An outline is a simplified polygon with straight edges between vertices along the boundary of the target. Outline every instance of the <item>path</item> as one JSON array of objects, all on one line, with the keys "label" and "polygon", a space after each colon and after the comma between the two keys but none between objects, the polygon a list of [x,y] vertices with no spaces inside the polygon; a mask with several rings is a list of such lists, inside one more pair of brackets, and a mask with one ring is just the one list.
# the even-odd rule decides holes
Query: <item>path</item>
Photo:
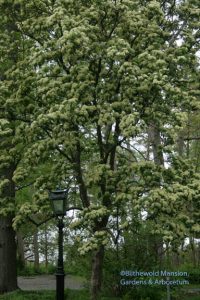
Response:
[{"label": "path", "polygon": [[[56,288],[56,280],[55,275],[37,275],[39,276],[21,277],[23,276],[18,277],[18,285],[20,289],[25,291],[32,290],[55,290]],[[82,279],[75,276],[70,275],[66,275],[65,278],[65,288],[73,289],[75,290],[84,288],[84,282]]]}]

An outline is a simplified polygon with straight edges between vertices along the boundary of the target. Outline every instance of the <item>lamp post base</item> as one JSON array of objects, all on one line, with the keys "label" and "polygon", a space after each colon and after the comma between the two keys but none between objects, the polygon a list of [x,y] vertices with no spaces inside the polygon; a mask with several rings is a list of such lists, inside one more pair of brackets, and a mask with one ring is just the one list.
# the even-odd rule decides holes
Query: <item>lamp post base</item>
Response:
[{"label": "lamp post base", "polygon": [[64,274],[60,273],[56,273],[56,300],[64,300],[64,280],[65,274],[63,273]]},{"label": "lamp post base", "polygon": [[58,227],[59,231],[58,238],[58,262],[56,276],[56,300],[64,300],[64,276],[65,278],[63,259],[63,228],[64,226],[63,221],[63,217],[58,219]]}]

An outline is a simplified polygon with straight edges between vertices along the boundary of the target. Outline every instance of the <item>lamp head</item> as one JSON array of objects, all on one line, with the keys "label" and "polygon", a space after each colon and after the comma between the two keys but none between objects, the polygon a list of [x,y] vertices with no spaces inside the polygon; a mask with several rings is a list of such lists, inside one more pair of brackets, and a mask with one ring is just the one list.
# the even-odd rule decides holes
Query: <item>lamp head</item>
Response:
[{"label": "lamp head", "polygon": [[67,199],[68,191],[69,190],[65,190],[57,189],[58,190],[50,191],[49,192],[49,198],[51,202],[52,208],[55,215],[56,216],[64,216],[66,212]]}]

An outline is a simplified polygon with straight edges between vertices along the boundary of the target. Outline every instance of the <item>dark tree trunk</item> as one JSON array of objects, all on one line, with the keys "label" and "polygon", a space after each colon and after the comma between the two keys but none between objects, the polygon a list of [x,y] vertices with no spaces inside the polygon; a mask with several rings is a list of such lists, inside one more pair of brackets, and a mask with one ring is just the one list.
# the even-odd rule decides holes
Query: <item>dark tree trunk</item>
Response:
[{"label": "dark tree trunk", "polygon": [[45,260],[45,267],[47,271],[48,265],[48,237],[47,228],[45,224],[45,246],[44,250]]},{"label": "dark tree trunk", "polygon": [[102,282],[103,261],[104,259],[104,246],[100,246],[100,247],[94,254],[92,262],[92,267],[91,286],[91,300],[96,300],[100,299],[100,294]]},{"label": "dark tree trunk", "polygon": [[25,266],[25,258],[24,243],[23,237],[22,233],[18,231],[17,234],[17,246],[18,260],[18,264],[21,269],[23,269]]},{"label": "dark tree trunk", "polygon": [[160,134],[160,132],[158,128],[155,124],[151,124],[149,127],[149,132],[148,132],[150,144],[151,144],[152,148],[153,155],[155,164],[158,165],[164,165],[164,159],[163,155],[161,139]]},{"label": "dark tree trunk", "polygon": [[[3,293],[12,291],[17,289],[17,248],[15,236],[15,232],[12,226],[13,224],[14,213],[9,213],[5,216],[0,214],[0,294]],[[15,203],[15,184],[12,179],[15,169],[16,165],[12,156],[12,154],[9,154],[9,150],[16,146],[12,144],[12,140],[14,136],[14,126],[14,122],[11,127],[10,127],[13,131],[10,135],[3,136],[0,140],[0,148],[1,154],[6,155],[9,157],[8,161],[12,161],[8,167],[1,165],[0,181],[5,179],[9,180],[9,184],[2,188],[0,197],[4,200],[5,206],[8,206]],[[14,21],[11,21],[10,18],[6,18],[7,22],[2,24],[1,32],[6,30],[9,37],[10,42],[16,42],[16,38],[19,41],[17,34],[17,26]],[[16,43],[16,48],[12,51],[8,51],[8,55],[6,55],[4,64],[5,66],[5,71],[7,70],[6,66],[17,62],[18,52],[18,48]],[[6,3],[1,5],[1,9],[5,10],[5,13],[11,9],[13,12],[14,7],[10,3]],[[8,111],[4,112],[4,107],[1,107],[1,115],[8,116]],[[2,81],[6,79],[6,76],[4,72],[1,72],[0,76]],[[14,9],[18,10],[17,7]]]},{"label": "dark tree trunk", "polygon": [[38,232],[37,230],[34,234],[33,238],[34,252],[34,268],[36,272],[39,270],[39,253],[38,238]]},{"label": "dark tree trunk", "polygon": [[[162,144],[161,140],[160,131],[157,125],[155,124],[150,124],[148,134],[150,144],[152,148],[154,163],[158,166],[164,166],[164,158],[162,148]],[[163,250],[163,241],[162,237],[158,237],[157,243],[157,261],[161,267],[161,265],[164,257],[163,256],[164,251]],[[158,184],[160,184],[159,181]]]},{"label": "dark tree trunk", "polygon": [[194,241],[194,239],[195,238],[191,237],[190,237],[189,241],[190,239],[190,243],[191,251],[192,261],[194,268],[197,266],[197,260],[196,249]]},{"label": "dark tree trunk", "polygon": [[184,141],[184,136],[182,131],[181,133],[179,133],[177,140],[177,151],[180,156],[183,157],[184,153],[184,146],[185,148]]},{"label": "dark tree trunk", "polygon": [[12,226],[12,222],[13,216],[9,216],[5,217],[1,216],[0,219],[0,294],[3,293],[12,291],[17,289],[17,280],[16,259],[16,250],[15,233]]},{"label": "dark tree trunk", "polygon": [[[6,216],[0,215],[0,293],[9,292],[17,289],[17,265],[16,252],[17,250],[15,236],[15,232],[12,226],[13,223],[14,213],[12,215],[11,213]],[[13,173],[15,169],[14,163],[7,168],[2,170],[2,179],[6,179],[9,180],[9,184],[1,190],[1,195],[4,200],[8,202],[5,203],[14,203],[15,199],[15,185],[12,179]]]},{"label": "dark tree trunk", "polygon": [[[9,292],[17,289],[17,247],[15,237],[15,232],[12,226],[13,224],[14,213],[9,212],[6,216],[0,214],[0,294],[5,292]],[[14,206],[15,202],[15,184],[12,179],[15,170],[19,159],[18,154],[16,161],[13,155],[11,154],[13,151],[8,152],[16,147],[16,146],[13,138],[15,134],[15,122],[11,122],[10,125],[11,133],[10,133],[0,138],[0,152],[8,158],[8,163],[10,160],[10,164],[8,167],[6,159],[4,164],[0,164],[1,171],[0,174],[0,180],[8,179],[9,183],[2,187],[0,196],[4,201],[5,207],[9,207],[9,203]],[[2,23],[1,31],[7,32],[9,39],[10,43],[15,42],[16,47],[14,47],[12,51],[10,50],[6,53],[5,60],[5,68],[2,69],[5,70],[5,73],[3,72],[1,80],[4,81],[6,78],[6,72],[10,67],[10,65],[16,64],[18,60],[18,56],[19,50],[18,44],[20,40],[18,33],[17,35],[18,29],[14,19],[6,18],[7,21]],[[4,5],[1,5],[1,9],[5,10],[5,14],[9,10],[16,13],[19,12],[19,6],[14,7],[12,3],[9,2]],[[5,117],[11,113],[5,107],[1,107],[1,112],[3,116],[5,112]]]}]

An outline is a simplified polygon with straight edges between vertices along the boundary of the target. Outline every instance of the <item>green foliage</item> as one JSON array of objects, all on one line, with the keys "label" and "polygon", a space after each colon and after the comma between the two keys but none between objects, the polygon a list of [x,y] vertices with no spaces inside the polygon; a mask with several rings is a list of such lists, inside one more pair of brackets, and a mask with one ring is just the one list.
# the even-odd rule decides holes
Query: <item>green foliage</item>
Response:
[{"label": "green foliage", "polygon": [[186,264],[182,266],[182,270],[187,271],[189,275],[189,281],[191,285],[195,285],[195,284],[199,285],[200,281],[200,272],[199,268],[194,266],[195,265],[190,264]]},{"label": "green foliage", "polygon": [[164,295],[163,291],[164,289],[157,286],[158,287],[153,287],[150,286],[146,287],[139,287],[130,289],[126,292],[125,290],[124,293],[125,295],[121,298],[124,300],[138,299],[139,300],[158,300],[162,299],[163,295]]},{"label": "green foliage", "polygon": [[182,300],[180,299],[187,300],[198,300],[199,298],[199,292],[194,290],[196,289],[195,288],[191,293],[192,287],[191,285],[191,290],[189,289],[185,289],[183,290],[181,289],[177,291],[173,294],[174,299],[177,300]]},{"label": "green foliage", "polygon": [[[175,181],[172,193],[160,187],[159,177],[165,175],[148,162],[142,161],[143,167],[136,164],[129,169],[129,162],[123,159],[121,150],[124,142],[130,140],[132,145],[141,137],[146,144],[145,136],[151,123],[155,123],[158,127],[163,140],[160,151],[167,154],[172,151],[179,129],[185,124],[187,109],[197,105],[197,69],[198,62],[196,56],[198,42],[195,38],[199,9],[196,3],[189,5],[182,3],[172,4],[152,1],[146,5],[139,1],[132,3],[128,0],[122,4],[118,1],[93,1],[93,4],[60,1],[54,2],[38,1],[36,6],[34,1],[20,1],[20,6],[9,4],[18,16],[10,14],[5,2],[1,0],[1,6],[4,16],[1,22],[6,26],[11,18],[15,26],[11,31],[13,35],[19,36],[20,48],[18,59],[15,64],[7,66],[6,76],[0,89],[1,100],[7,117],[2,120],[2,132],[15,128],[14,140],[18,143],[13,158],[23,149],[24,155],[12,176],[16,183],[23,182],[28,174],[35,174],[34,179],[36,192],[35,201],[40,208],[47,209],[47,189],[59,183],[71,182],[71,187],[78,186],[82,206],[92,211],[82,217],[81,226],[85,226],[88,230],[112,216],[117,200],[123,208],[125,202],[131,201],[135,210],[146,209],[150,215],[161,213],[173,216],[181,205],[179,189]],[[97,237],[88,235],[89,241],[80,251],[96,249],[101,243],[107,245],[108,237],[101,238]],[[134,178],[139,184],[134,191],[123,188],[132,184]],[[33,202],[20,209],[20,213],[29,213]],[[163,232],[165,240],[172,241],[172,232]],[[84,183],[89,200],[80,188],[80,182]],[[2,46],[2,53],[7,53],[7,41]],[[182,236],[181,224],[177,230]],[[194,223],[193,231],[199,230]],[[41,165],[48,166],[41,171]],[[164,178],[166,185],[171,183]],[[71,203],[77,201],[73,196]],[[181,37],[182,43],[176,42]],[[97,205],[98,209],[93,208],[93,204]],[[139,173],[134,177],[137,168]],[[174,181],[179,179],[174,175]],[[17,109],[13,112],[14,104]]]},{"label": "green foliage", "polygon": [[[0,10],[1,40],[0,53],[6,62],[0,66],[3,77],[0,81],[0,136],[0,169],[2,173],[0,187],[1,214],[15,213],[14,226],[19,227],[27,216],[37,211],[48,213],[50,209],[48,202],[48,190],[60,186],[69,189],[69,206],[77,206],[83,211],[75,216],[72,229],[79,232],[79,241],[77,247],[82,255],[95,251],[102,245],[106,248],[112,247],[117,238],[129,240],[137,223],[142,226],[138,230],[139,236],[150,219],[151,225],[151,234],[168,244],[171,248],[176,249],[188,235],[199,235],[199,200],[200,190],[198,168],[195,170],[193,162],[178,158],[176,143],[180,133],[186,127],[188,111],[199,111],[199,62],[197,55],[199,48],[199,5],[197,1],[93,1],[59,1],[29,0],[10,1],[0,0]],[[17,192],[17,196],[7,197],[8,185],[23,186],[29,183],[30,178],[33,183],[32,188]],[[150,129],[157,129],[159,139],[150,140]],[[155,147],[158,154],[165,159],[165,166],[156,162]],[[6,176],[6,171],[12,166],[10,177]],[[146,217],[141,216],[145,211]]]},{"label": "green foliage", "polygon": [[79,255],[79,253],[77,251],[77,243],[74,243],[74,245],[71,245],[67,244],[65,252],[66,254],[65,265],[65,269],[66,273],[70,273],[69,274],[81,276],[89,280],[89,278],[91,274],[91,256],[89,255]]},{"label": "green foliage", "polygon": [[31,265],[25,265],[25,267],[23,269],[19,268],[18,271],[18,276],[31,276],[43,274],[55,274],[56,270],[56,266],[51,264],[48,264],[47,268],[45,265],[40,264],[39,268],[36,270],[33,265],[29,264]]}]

